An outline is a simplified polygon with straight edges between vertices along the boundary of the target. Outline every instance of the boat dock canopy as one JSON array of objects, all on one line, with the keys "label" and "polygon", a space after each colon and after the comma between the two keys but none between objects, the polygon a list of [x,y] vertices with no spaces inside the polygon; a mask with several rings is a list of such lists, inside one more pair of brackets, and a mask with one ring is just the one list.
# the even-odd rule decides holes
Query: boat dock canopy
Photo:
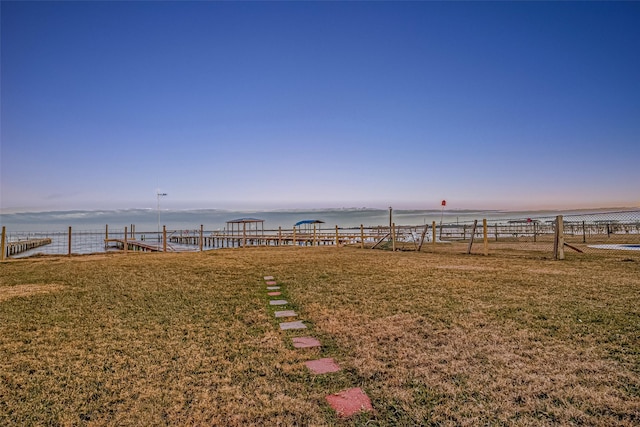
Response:
[{"label": "boat dock canopy", "polygon": [[298,222],[293,226],[297,226],[309,224],[317,224],[324,223],[324,221],[318,220],[303,220]]},{"label": "boat dock canopy", "polygon": [[228,223],[240,224],[241,223],[253,223],[262,222],[262,223],[266,220],[261,219],[251,218],[240,218],[235,220],[225,221]]}]

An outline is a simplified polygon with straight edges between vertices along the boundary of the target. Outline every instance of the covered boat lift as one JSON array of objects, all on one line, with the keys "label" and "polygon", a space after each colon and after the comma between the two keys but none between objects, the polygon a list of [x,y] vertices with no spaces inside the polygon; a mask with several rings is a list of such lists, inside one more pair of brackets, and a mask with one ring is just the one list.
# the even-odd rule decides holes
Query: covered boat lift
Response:
[{"label": "covered boat lift", "polygon": [[[295,225],[294,223],[294,227],[298,227],[299,232],[300,231],[305,231],[309,233],[312,231],[315,233],[316,231],[316,225],[325,223],[326,222],[319,220],[315,219],[313,220],[306,220],[298,221]],[[304,225],[304,230],[303,228]]]},{"label": "covered boat lift", "polygon": [[[246,247],[247,233],[247,225],[248,223],[251,227],[251,223],[256,225],[254,230],[249,229],[250,235],[253,230],[256,237],[264,235],[264,220],[255,218],[238,218],[240,219],[231,220],[226,222],[227,226],[227,230],[229,231],[232,238],[237,236],[239,238],[242,234],[242,247]],[[258,234],[258,224],[260,224],[260,234]],[[242,233],[241,235],[240,227],[242,223]]]}]

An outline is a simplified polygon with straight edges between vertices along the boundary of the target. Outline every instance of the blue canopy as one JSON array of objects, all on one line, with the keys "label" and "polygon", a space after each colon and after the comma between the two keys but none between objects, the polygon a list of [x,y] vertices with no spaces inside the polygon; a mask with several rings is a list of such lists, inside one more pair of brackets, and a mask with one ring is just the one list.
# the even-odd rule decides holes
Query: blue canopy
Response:
[{"label": "blue canopy", "polygon": [[324,223],[324,221],[318,220],[303,220],[298,222],[293,226],[298,226],[306,224],[311,224]]}]

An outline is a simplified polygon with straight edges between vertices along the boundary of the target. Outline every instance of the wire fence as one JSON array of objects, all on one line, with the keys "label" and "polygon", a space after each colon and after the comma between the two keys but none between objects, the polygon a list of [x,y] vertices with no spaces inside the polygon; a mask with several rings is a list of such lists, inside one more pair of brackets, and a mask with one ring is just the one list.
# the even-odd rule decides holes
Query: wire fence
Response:
[{"label": "wire fence", "polygon": [[[510,251],[553,254],[558,250],[558,216],[540,216],[504,219],[483,219],[451,223],[394,226],[339,227],[324,229],[286,229],[269,230],[257,229],[208,231],[201,226],[188,230],[175,230],[136,232],[135,228],[110,231],[108,225],[105,229],[75,230],[70,226],[68,230],[53,232],[6,232],[3,239],[4,248],[1,253],[6,257],[14,258],[38,255],[78,255],[127,250],[154,251],[192,251],[253,246],[282,246],[289,245],[304,246],[349,245],[364,248],[388,250],[446,252],[463,252],[473,254],[483,254]],[[583,253],[640,250],[640,210],[562,215],[562,249]]]}]

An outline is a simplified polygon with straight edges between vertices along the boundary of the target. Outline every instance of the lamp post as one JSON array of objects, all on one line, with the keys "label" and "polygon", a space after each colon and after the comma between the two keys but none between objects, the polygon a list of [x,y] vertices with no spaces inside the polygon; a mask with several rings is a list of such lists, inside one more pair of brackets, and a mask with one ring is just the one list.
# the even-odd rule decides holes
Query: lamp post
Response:
[{"label": "lamp post", "polygon": [[168,193],[160,193],[158,190],[157,195],[157,210],[158,226],[157,230],[158,234],[158,242],[160,242],[160,198],[168,195],[166,194]]}]

